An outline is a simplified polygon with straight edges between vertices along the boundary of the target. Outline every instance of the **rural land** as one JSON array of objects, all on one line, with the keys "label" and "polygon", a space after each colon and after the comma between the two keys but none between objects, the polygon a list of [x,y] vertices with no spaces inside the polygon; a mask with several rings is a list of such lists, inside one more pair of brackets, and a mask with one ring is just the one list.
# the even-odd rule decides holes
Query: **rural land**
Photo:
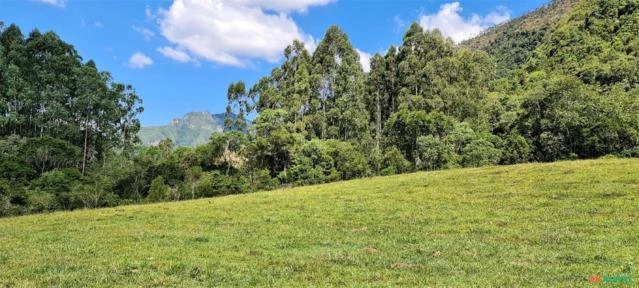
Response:
[{"label": "rural land", "polygon": [[[479,10],[468,2],[441,3],[439,12],[413,22],[391,17],[402,40],[369,55],[354,46],[357,30],[326,24],[317,40],[295,25],[332,9],[375,11],[374,5],[398,9],[413,2],[288,1],[176,0],[151,4],[121,2],[119,7],[142,5],[138,12],[150,28],[127,24],[149,47],[162,39],[170,44],[134,54],[124,63],[114,55],[119,46],[109,47],[107,58],[86,59],[64,35],[87,46],[77,35],[35,29],[10,13],[80,13],[73,0],[37,0],[0,3],[0,287],[637,287],[639,278],[639,0],[552,0],[514,16],[502,5],[486,16],[463,14],[462,4]],[[215,105],[221,110],[208,112],[200,99],[188,113],[167,115],[179,106],[140,92],[126,81],[164,63],[148,56],[164,55],[176,68],[157,72],[176,77],[175,87],[203,73],[239,77],[226,85]],[[109,21],[82,20],[76,31],[109,29]],[[438,23],[465,23],[464,34],[456,34]],[[113,72],[103,70],[97,60],[119,62]],[[106,3],[86,1],[87,11]],[[283,37],[288,41],[280,47],[269,42]],[[207,23],[184,37],[197,21]],[[253,43],[240,43],[245,35],[253,35]],[[258,54],[277,47],[276,54]],[[2,6],[14,9],[4,15]],[[189,46],[201,40],[206,46]]]}]

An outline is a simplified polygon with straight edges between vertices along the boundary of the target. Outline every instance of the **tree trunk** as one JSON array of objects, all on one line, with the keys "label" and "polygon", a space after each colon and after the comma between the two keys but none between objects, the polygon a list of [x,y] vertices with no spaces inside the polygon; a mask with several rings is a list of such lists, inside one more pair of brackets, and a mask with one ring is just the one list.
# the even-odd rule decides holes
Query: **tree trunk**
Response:
[{"label": "tree trunk", "polygon": [[86,167],[86,157],[87,153],[88,131],[88,120],[85,120],[85,130],[84,141],[83,154],[82,169],[82,173],[83,177],[85,175]]}]

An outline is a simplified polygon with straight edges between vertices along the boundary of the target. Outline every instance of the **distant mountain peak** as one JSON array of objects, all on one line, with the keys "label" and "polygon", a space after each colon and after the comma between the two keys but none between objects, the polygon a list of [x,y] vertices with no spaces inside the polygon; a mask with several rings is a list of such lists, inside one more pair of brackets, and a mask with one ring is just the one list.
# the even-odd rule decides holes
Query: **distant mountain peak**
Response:
[{"label": "distant mountain peak", "polygon": [[156,145],[161,141],[167,138],[171,139],[179,146],[195,146],[207,143],[212,133],[223,131],[225,115],[224,113],[216,114],[212,114],[206,111],[196,111],[187,113],[181,118],[172,119],[169,124],[161,126],[146,127],[142,127],[140,131],[139,136],[143,144],[147,146]]}]

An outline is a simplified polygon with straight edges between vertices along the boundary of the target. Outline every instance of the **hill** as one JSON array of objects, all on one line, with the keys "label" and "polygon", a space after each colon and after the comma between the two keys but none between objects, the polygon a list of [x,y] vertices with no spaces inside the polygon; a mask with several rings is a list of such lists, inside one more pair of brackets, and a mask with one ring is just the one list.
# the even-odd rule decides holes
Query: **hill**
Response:
[{"label": "hill", "polygon": [[639,216],[639,180],[639,159],[580,161],[450,170],[382,177],[276,191],[173,203],[68,212],[0,219],[0,286],[60,286],[64,287],[119,286],[209,287],[214,286],[356,286],[537,287],[587,287],[591,275],[620,276],[637,281],[639,276],[633,263],[639,263]]},{"label": "hill", "polygon": [[208,112],[191,112],[186,114],[183,118],[174,119],[168,125],[151,127],[142,127],[139,133],[140,138],[144,146],[156,145],[161,141],[167,138],[172,139],[177,146],[187,146],[191,147],[207,143],[212,133],[223,131],[225,115],[223,113],[219,114],[212,114]]},{"label": "hill", "polygon": [[548,4],[536,10],[485,31],[481,35],[461,43],[461,46],[474,49],[484,50],[494,57],[497,63],[499,73],[503,75],[505,71],[516,69],[527,62],[534,51],[541,43],[546,35],[555,28],[564,17],[569,14],[580,0],[553,0]]}]

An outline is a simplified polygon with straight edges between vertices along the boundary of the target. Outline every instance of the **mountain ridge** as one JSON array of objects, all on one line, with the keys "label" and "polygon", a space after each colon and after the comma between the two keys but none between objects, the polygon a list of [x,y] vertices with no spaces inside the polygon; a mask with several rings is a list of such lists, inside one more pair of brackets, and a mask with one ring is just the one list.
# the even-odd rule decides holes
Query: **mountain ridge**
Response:
[{"label": "mountain ridge", "polygon": [[139,137],[143,145],[148,146],[156,145],[161,141],[168,138],[172,140],[178,146],[186,146],[191,147],[204,144],[208,141],[210,136],[214,133],[223,131],[225,115],[224,113],[213,114],[207,111],[196,111],[187,113],[183,117],[172,119],[168,124],[164,125],[142,127],[139,133]]}]

